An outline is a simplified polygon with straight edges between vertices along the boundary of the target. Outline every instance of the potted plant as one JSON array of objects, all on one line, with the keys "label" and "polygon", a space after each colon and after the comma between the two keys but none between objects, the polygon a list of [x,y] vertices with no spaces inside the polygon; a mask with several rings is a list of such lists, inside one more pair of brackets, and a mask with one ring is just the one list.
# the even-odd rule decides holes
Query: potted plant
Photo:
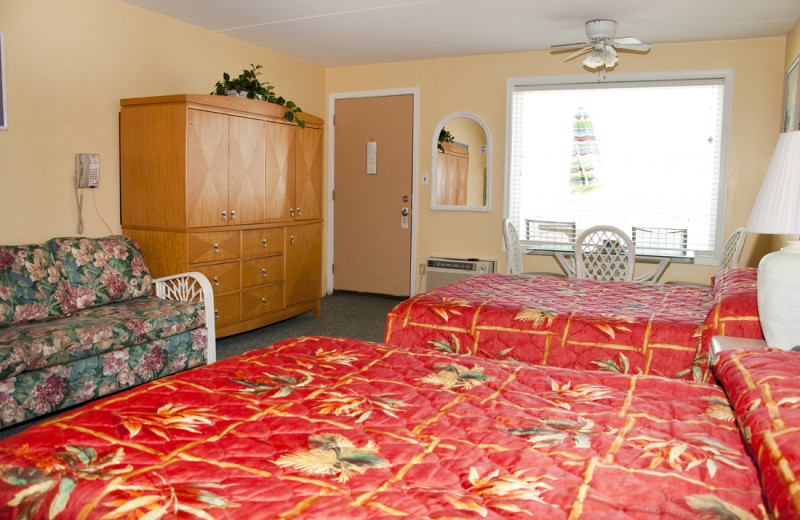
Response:
[{"label": "potted plant", "polygon": [[274,91],[274,86],[266,82],[260,82],[257,77],[262,66],[251,64],[251,69],[245,69],[238,77],[232,78],[228,73],[224,72],[222,81],[217,81],[214,91],[210,94],[244,97],[251,99],[257,99],[287,107],[284,117],[289,121],[296,122],[300,127],[304,127],[305,121],[295,114],[303,110],[293,102],[277,95]]},{"label": "potted plant", "polygon": [[443,152],[445,151],[441,143],[450,143],[454,142],[454,136],[448,131],[443,127],[440,132],[438,140],[438,149]]}]

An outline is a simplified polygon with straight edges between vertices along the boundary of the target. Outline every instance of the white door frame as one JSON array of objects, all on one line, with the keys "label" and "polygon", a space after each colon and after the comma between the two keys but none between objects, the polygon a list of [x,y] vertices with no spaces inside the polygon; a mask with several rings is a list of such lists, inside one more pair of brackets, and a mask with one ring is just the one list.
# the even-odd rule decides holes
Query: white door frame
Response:
[{"label": "white door frame", "polygon": [[[413,95],[413,123],[411,213],[411,237],[410,282],[409,292],[410,296],[415,296],[416,280],[416,268],[417,211],[418,149],[419,93],[418,87],[395,89],[338,93],[330,94],[328,114],[332,123],[335,117],[335,102],[339,99],[377,97],[408,95]],[[328,135],[328,236],[327,295],[332,294],[334,285],[333,265],[334,259],[334,202],[333,197],[335,174],[334,170],[335,160],[334,154],[335,136],[335,124],[330,124]]]}]

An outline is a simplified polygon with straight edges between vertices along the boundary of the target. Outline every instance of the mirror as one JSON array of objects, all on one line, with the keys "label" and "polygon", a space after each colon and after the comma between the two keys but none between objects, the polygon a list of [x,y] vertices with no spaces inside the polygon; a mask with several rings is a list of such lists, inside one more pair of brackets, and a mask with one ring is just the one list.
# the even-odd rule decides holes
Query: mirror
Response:
[{"label": "mirror", "polygon": [[474,114],[467,112],[458,112],[445,117],[436,128],[432,141],[431,189],[431,210],[491,211],[491,182],[492,142],[491,133],[485,122]]}]

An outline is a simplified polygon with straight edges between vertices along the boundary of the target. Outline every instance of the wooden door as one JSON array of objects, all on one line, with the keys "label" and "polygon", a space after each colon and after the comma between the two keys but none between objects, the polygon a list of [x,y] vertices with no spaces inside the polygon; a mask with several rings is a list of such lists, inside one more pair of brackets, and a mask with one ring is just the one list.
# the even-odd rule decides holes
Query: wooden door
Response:
[{"label": "wooden door", "polygon": [[296,129],[297,141],[296,145],[295,214],[295,220],[309,220],[322,218],[322,159],[323,155],[322,146],[322,130],[315,128],[301,128]]},{"label": "wooden door", "polygon": [[285,260],[285,305],[289,306],[319,298],[321,291],[321,269],[322,255],[321,224],[305,224],[286,227]]},{"label": "wooden door", "polygon": [[187,174],[188,208],[187,223],[189,227],[201,227],[227,225],[228,211],[228,115],[190,109],[187,116]]},{"label": "wooden door", "polygon": [[265,173],[265,150],[266,146],[265,133],[265,124],[262,120],[233,116],[229,116],[228,131],[229,160],[228,167],[228,204],[230,212],[229,224],[255,224],[264,222],[266,185]]},{"label": "wooden door", "polygon": [[293,214],[295,195],[295,182],[296,142],[295,125],[272,123],[266,123],[266,182],[268,187],[266,195],[265,221],[270,222],[291,220],[290,208]]},{"label": "wooden door", "polygon": [[[334,177],[334,289],[397,296],[409,296],[411,289],[411,252],[413,152],[414,96],[408,95],[339,99],[335,102]],[[366,148],[369,141],[377,142],[377,173],[373,175],[366,172]],[[408,208],[409,215],[403,220],[403,208]]]}]

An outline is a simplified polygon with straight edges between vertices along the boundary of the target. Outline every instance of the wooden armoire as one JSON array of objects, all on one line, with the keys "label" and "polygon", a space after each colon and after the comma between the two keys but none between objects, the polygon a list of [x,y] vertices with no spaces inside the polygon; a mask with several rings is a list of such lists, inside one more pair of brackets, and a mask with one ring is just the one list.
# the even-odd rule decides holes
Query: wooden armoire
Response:
[{"label": "wooden armoire", "polygon": [[438,143],[442,148],[438,154],[436,178],[436,205],[467,205],[467,195],[469,164],[469,152],[465,148],[453,143],[442,142]]},{"label": "wooden armoire", "polygon": [[136,240],[154,277],[199,270],[213,285],[217,338],[267,325],[310,310],[319,317],[322,279],[322,120],[309,114],[298,114],[305,119],[305,129],[284,119],[284,106],[242,98],[207,95],[176,95],[121,100],[120,131],[121,218],[123,233]]}]

